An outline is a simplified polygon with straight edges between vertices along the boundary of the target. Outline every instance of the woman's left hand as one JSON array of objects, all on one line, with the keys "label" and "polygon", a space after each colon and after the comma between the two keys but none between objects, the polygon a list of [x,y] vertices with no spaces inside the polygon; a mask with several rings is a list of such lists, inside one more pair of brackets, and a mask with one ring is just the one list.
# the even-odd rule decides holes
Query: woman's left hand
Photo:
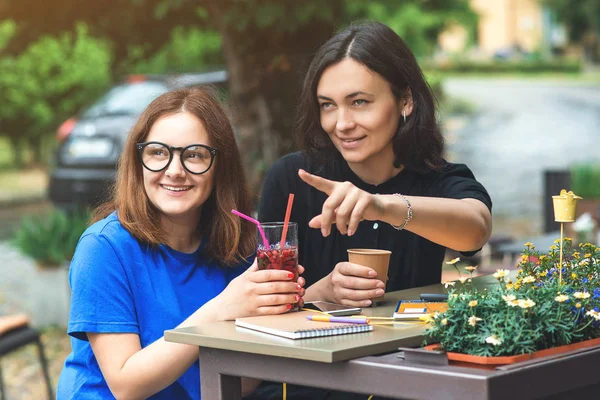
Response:
[{"label": "woman's left hand", "polygon": [[309,173],[301,169],[298,172],[299,177],[306,183],[328,195],[327,199],[323,205],[321,213],[309,221],[309,227],[320,229],[324,237],[329,236],[331,229],[331,225],[335,223],[337,228],[340,233],[352,236],[356,231],[361,220],[380,220],[384,207],[381,197],[366,192],[358,188],[350,182],[339,182],[326,179]]}]

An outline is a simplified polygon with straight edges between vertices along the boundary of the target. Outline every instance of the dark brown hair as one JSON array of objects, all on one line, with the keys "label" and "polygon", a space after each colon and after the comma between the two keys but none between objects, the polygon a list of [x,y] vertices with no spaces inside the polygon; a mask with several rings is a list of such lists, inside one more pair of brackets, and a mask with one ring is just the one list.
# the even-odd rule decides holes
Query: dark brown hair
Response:
[{"label": "dark brown hair", "polygon": [[437,169],[444,164],[443,158],[444,142],[436,119],[435,100],[432,92],[413,54],[403,40],[390,27],[378,22],[369,22],[351,26],[334,36],[319,48],[309,67],[304,82],[296,115],[295,133],[299,146],[316,160],[324,161],[336,158],[337,150],[320,124],[320,111],[316,92],[321,75],[326,68],[348,58],[355,60],[381,76],[389,83],[394,97],[398,100],[404,99],[412,93],[413,103],[413,112],[407,116],[406,123],[399,121],[399,128],[393,140],[393,146],[395,157],[394,166],[399,167],[402,163],[405,167],[421,172]]},{"label": "dark brown hair", "polygon": [[120,222],[132,235],[142,242],[154,245],[165,243],[165,234],[159,223],[160,212],[149,200],[144,189],[142,168],[136,148],[136,143],[145,141],[153,124],[161,117],[182,112],[187,112],[197,117],[203,123],[213,145],[216,149],[214,186],[211,194],[202,207],[202,214],[198,229],[208,243],[206,249],[208,255],[222,264],[232,266],[254,253],[256,241],[255,226],[230,213],[233,208],[248,215],[251,211],[251,199],[234,134],[230,121],[212,91],[207,88],[186,88],[165,93],[154,100],[141,115],[127,138],[119,163],[111,200],[96,209],[93,218],[94,222],[117,210]]}]

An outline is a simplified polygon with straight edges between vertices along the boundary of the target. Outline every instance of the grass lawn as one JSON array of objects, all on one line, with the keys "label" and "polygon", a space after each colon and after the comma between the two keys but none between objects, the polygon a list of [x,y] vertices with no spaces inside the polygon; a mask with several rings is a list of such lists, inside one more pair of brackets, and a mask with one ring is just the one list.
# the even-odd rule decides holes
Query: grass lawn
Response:
[{"label": "grass lawn", "polygon": [[47,170],[42,167],[20,169],[16,169],[13,164],[12,150],[10,146],[9,142],[6,138],[0,137],[0,201],[18,198],[43,197],[47,190],[48,180]]}]

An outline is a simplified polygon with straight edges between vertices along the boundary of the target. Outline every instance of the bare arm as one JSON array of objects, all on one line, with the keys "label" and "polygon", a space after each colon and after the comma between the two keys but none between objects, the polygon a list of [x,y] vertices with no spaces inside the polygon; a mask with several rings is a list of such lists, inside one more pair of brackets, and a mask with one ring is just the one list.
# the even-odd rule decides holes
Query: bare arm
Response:
[{"label": "bare arm", "polygon": [[[413,210],[413,219],[407,224],[406,229],[433,242],[458,251],[468,251],[480,249],[487,241],[491,233],[492,225],[491,213],[481,201],[474,199],[455,199],[407,196]],[[356,230],[361,220],[379,220],[399,226],[407,215],[407,204],[401,197],[393,195],[374,195],[359,189],[349,182],[336,182],[312,175],[302,170],[299,173],[300,178],[312,186],[326,193],[328,197],[323,206],[322,213],[312,219],[308,224],[313,228],[320,228],[324,237],[329,235],[333,223],[342,234],[352,235]]]},{"label": "bare arm", "polygon": [[[138,335],[129,333],[86,333],[103,374],[113,395],[118,399],[144,399],[167,387],[180,377],[198,358],[199,354],[197,346],[166,342],[163,337],[142,349]],[[220,320],[229,320],[248,315],[256,315],[279,314],[289,310],[289,305],[298,301],[303,292],[304,279],[300,278],[298,283],[290,281],[291,277],[287,271],[270,270],[266,271],[257,271],[254,264],[249,270],[232,281],[222,293],[204,305],[177,327],[193,326]],[[243,384],[244,390],[252,391],[258,381],[249,381]]]},{"label": "bare arm", "polygon": [[[87,335],[103,374],[115,398],[120,399],[144,399],[158,392],[171,384],[176,380],[198,359],[199,353],[197,346],[178,344],[165,341],[164,336],[142,350],[139,335],[130,333],[101,334],[95,333],[88,333]],[[217,308],[209,302],[177,327],[189,326],[217,320]]]},{"label": "bare arm", "polygon": [[[457,251],[470,251],[479,249],[488,241],[492,228],[492,217],[487,207],[479,200],[467,198],[459,200],[455,199],[420,197],[413,197],[407,196],[413,210],[413,219],[407,224],[406,229],[433,242]],[[398,196],[390,195],[378,196],[382,204],[380,220],[399,226],[407,215],[407,207],[405,201]]]}]

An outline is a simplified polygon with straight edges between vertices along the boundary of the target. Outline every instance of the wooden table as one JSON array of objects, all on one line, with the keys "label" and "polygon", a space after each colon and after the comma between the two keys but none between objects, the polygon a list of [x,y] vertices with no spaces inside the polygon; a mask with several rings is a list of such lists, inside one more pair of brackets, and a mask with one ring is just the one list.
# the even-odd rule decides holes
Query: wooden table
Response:
[{"label": "wooden table", "polygon": [[[532,399],[569,392],[569,398],[576,394],[596,398],[600,392],[600,375],[595,371],[600,360],[600,349],[576,351],[557,357],[525,362],[490,370],[449,365],[445,355],[417,350],[398,351],[398,347],[409,348],[417,347],[422,343],[424,326],[404,323],[391,326],[375,326],[374,332],[309,339],[291,340],[234,327],[234,322],[218,322],[196,327],[181,328],[165,332],[165,339],[174,342],[197,345],[200,349],[201,390],[203,399],[230,400],[241,398],[240,377],[245,377],[396,398],[425,399]],[[441,284],[427,287],[387,293],[384,302],[363,310],[363,314],[373,316],[390,316],[398,300],[418,298],[420,293],[442,293]],[[474,278],[475,285],[480,288],[495,284],[496,280],[490,276]],[[547,397],[558,400],[563,397]]]}]

